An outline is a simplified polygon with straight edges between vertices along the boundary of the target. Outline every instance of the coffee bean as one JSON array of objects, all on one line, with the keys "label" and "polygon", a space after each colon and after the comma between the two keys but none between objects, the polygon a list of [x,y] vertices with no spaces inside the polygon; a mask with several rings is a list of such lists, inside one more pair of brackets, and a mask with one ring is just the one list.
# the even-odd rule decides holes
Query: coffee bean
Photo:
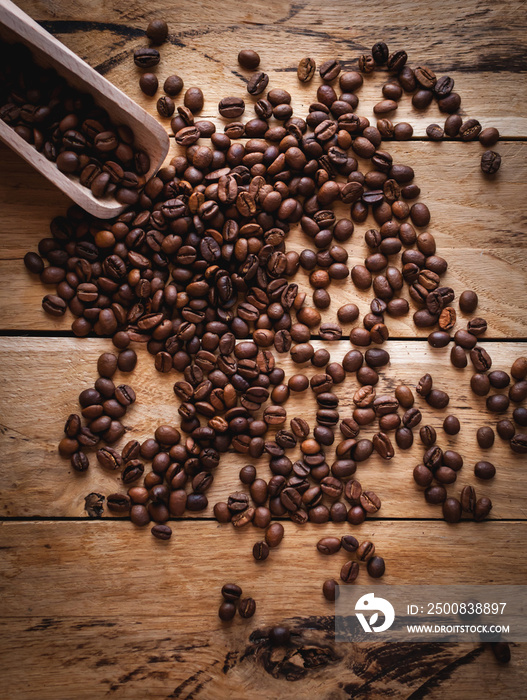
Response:
[{"label": "coffee bean", "polygon": [[238,55],[238,61],[241,66],[246,69],[250,70],[254,70],[259,67],[260,61],[260,57],[257,52],[251,49],[242,49]]},{"label": "coffee bean", "polygon": [[324,597],[329,601],[334,601],[338,598],[339,594],[339,586],[337,582],[333,579],[329,579],[324,582],[322,589]]},{"label": "coffee bean", "polygon": [[157,539],[164,540],[169,540],[172,535],[172,529],[167,525],[161,524],[157,524],[152,527],[151,532],[153,536]]},{"label": "coffee bean", "polygon": [[265,542],[257,542],[253,547],[253,556],[256,561],[263,561],[268,558],[269,554],[269,545]]},{"label": "coffee bean", "polygon": [[72,466],[74,470],[79,472],[83,472],[87,470],[89,466],[89,460],[84,452],[79,451],[72,454],[70,459]]},{"label": "coffee bean", "polygon": [[487,410],[491,412],[500,413],[507,411],[509,407],[510,402],[508,397],[504,394],[495,394],[487,398],[486,403]]},{"label": "coffee bean", "polygon": [[449,397],[447,393],[441,390],[432,389],[426,397],[427,403],[434,408],[438,409],[442,409],[446,407],[449,403]]},{"label": "coffee bean", "polygon": [[287,645],[290,639],[291,634],[289,628],[282,626],[276,626],[271,628],[269,632],[269,639],[271,643],[275,646],[283,646]]},{"label": "coffee bean", "polygon": [[444,431],[449,435],[455,435],[459,433],[460,429],[460,423],[458,418],[453,415],[449,415],[444,419],[443,426]]},{"label": "coffee bean", "polygon": [[480,497],[476,502],[474,508],[474,521],[479,522],[487,518],[492,508],[492,504],[491,500],[486,497]]},{"label": "coffee bean", "polygon": [[273,523],[266,529],[265,539],[267,544],[272,548],[277,547],[283,539],[284,533],[284,529],[282,523]]},{"label": "coffee bean", "polygon": [[269,76],[262,72],[255,72],[251,77],[247,84],[247,89],[248,93],[252,95],[256,95],[260,94],[264,91],[268,84],[269,80]]},{"label": "coffee bean", "polygon": [[383,558],[378,556],[374,556],[368,560],[367,567],[368,574],[373,578],[379,578],[383,576],[385,572],[385,562]]},{"label": "coffee bean", "polygon": [[515,360],[511,368],[511,374],[513,378],[519,381],[524,380],[527,376],[527,357],[520,357]]},{"label": "coffee bean", "polygon": [[487,480],[492,479],[495,475],[496,471],[495,467],[492,463],[484,461],[480,461],[475,464],[474,472],[475,476],[481,479]]},{"label": "coffee bean", "polygon": [[493,652],[494,656],[498,662],[503,663],[509,663],[511,658],[510,645],[506,642],[492,642],[490,645]]},{"label": "coffee bean", "polygon": [[518,454],[527,454],[527,434],[520,433],[516,433],[510,440],[510,444],[512,451]]},{"label": "coffee bean", "polygon": [[172,75],[167,78],[164,82],[163,87],[164,92],[170,97],[172,98],[176,96],[180,93],[183,88],[183,81],[180,77],[176,75]]},{"label": "coffee bean", "polygon": [[462,510],[461,503],[457,499],[452,497],[448,497],[443,501],[442,508],[443,516],[446,522],[451,523],[456,523],[460,521],[462,514]]},{"label": "coffee bean", "polygon": [[160,60],[160,56],[159,52],[155,49],[151,48],[139,48],[134,51],[134,63],[140,68],[148,68],[156,66]]},{"label": "coffee bean", "polygon": [[341,67],[338,61],[334,59],[330,59],[321,64],[319,68],[319,72],[321,77],[324,81],[331,82],[339,75],[341,71]]},{"label": "coffee bean", "polygon": [[315,73],[316,67],[316,63],[314,59],[307,57],[300,60],[297,70],[297,75],[299,80],[304,83],[311,81]]},{"label": "coffee bean", "polygon": [[433,479],[433,475],[432,471],[425,466],[421,464],[416,466],[413,471],[413,476],[414,480],[418,485],[422,487],[426,487],[431,484]]},{"label": "coffee bean", "polygon": [[486,350],[480,346],[475,346],[470,352],[470,358],[474,367],[477,372],[484,372],[490,369],[492,365],[492,361]]},{"label": "coffee bean", "polygon": [[366,513],[372,514],[378,511],[381,507],[381,502],[378,496],[372,491],[366,491],[361,493],[360,498],[360,504]]},{"label": "coffee bean", "polygon": [[510,440],[514,436],[515,432],[515,428],[513,424],[510,420],[505,419],[498,421],[496,426],[498,434],[502,440]]},{"label": "coffee bean", "polygon": [[439,485],[436,485],[427,487],[424,493],[427,503],[436,505],[443,503],[446,499],[447,495],[446,490],[443,486]]},{"label": "coffee bean", "polygon": [[345,583],[352,583],[357,577],[359,573],[359,566],[357,562],[353,561],[346,561],[342,567],[340,572],[340,576],[341,580]]},{"label": "coffee bean", "polygon": [[340,550],[341,546],[341,540],[337,537],[325,537],[318,541],[317,546],[318,551],[322,554],[329,555],[334,554]]},{"label": "coffee bean", "polygon": [[462,489],[461,494],[460,503],[461,501],[462,510],[465,512],[469,512],[473,513],[475,508],[476,500],[476,496],[474,488],[468,485]]},{"label": "coffee bean", "polygon": [[220,619],[224,622],[230,621],[234,618],[236,611],[236,607],[233,602],[225,601],[219,607],[218,615]]},{"label": "coffee bean", "polygon": [[245,619],[251,618],[254,614],[256,610],[256,604],[253,598],[248,597],[240,600],[238,607],[238,611],[240,616]]},{"label": "coffee bean", "polygon": [[359,543],[357,539],[351,535],[345,535],[341,537],[341,544],[342,548],[349,552],[354,552],[359,548]]},{"label": "coffee bean", "polygon": [[384,433],[381,432],[374,435],[372,440],[374,449],[383,459],[388,460],[392,459],[395,453],[393,446],[388,436]]},{"label": "coffee bean", "polygon": [[488,174],[494,174],[500,169],[501,163],[501,158],[500,154],[496,152],[491,150],[487,150],[482,154],[481,159],[481,169],[483,173]]},{"label": "coffee bean", "polygon": [[151,97],[154,96],[157,91],[158,87],[158,79],[156,75],[152,73],[145,73],[141,75],[139,82],[139,86],[143,93]]},{"label": "coffee bean", "polygon": [[356,556],[359,561],[366,561],[374,555],[375,551],[375,547],[373,543],[369,541],[363,541],[359,546],[356,551]]},{"label": "coffee bean", "polygon": [[56,295],[48,294],[43,298],[42,303],[42,307],[45,312],[53,316],[59,317],[64,315],[67,309],[67,304],[63,299]]},{"label": "coffee bean", "polygon": [[486,426],[477,429],[477,440],[480,447],[486,449],[490,448],[494,443],[495,438],[493,428]]}]

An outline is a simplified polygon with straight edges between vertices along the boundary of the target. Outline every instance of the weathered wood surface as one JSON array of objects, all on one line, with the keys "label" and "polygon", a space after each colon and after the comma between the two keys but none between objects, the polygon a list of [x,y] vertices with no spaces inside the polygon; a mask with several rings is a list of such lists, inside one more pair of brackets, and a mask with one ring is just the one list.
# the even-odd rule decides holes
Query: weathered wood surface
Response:
[{"label": "weathered wood surface", "polygon": [[[347,553],[324,557],[314,547],[321,535],[343,534],[343,527],[306,525],[302,533],[290,522],[281,546],[263,563],[256,563],[248,553],[257,537],[251,528],[238,531],[211,523],[179,523],[170,542],[153,541],[148,529],[138,530],[126,523],[4,523],[0,526],[2,614],[0,648],[3,656],[5,697],[30,700],[38,687],[39,699],[111,697],[122,698],[249,698],[378,698],[495,698],[498,687],[503,697],[519,697],[526,681],[525,645],[514,645],[510,666],[501,668],[485,645],[406,644],[335,644],[333,640],[333,604],[324,600],[320,586],[327,576],[337,576]],[[487,556],[478,556],[471,526],[452,526],[442,523],[364,523],[358,530],[361,539],[371,539],[388,563],[383,584],[426,584],[430,579],[430,560],[439,579],[470,583],[523,583],[527,574],[524,555],[527,533],[525,523],[486,523],[480,526]],[[223,624],[216,618],[222,584],[233,580],[257,601],[257,611],[253,619]],[[290,626],[294,634],[288,647],[271,651],[268,642],[255,643],[252,635],[282,622]],[[361,570],[357,583],[380,584]],[[293,668],[298,678],[291,681]]]},{"label": "weathered wood surface", "polygon": [[[101,470],[91,450],[91,465],[87,473],[76,474],[68,461],[58,457],[57,447],[66,417],[79,409],[77,397],[81,390],[92,385],[97,377],[96,362],[98,355],[113,348],[109,340],[22,338],[2,338],[0,345],[0,365],[3,369],[4,380],[0,395],[0,428],[4,435],[0,448],[0,514],[9,517],[85,517],[84,497],[93,491],[104,495],[125,490],[118,476]],[[451,397],[450,405],[442,411],[433,410],[417,396],[416,404],[423,412],[422,425],[429,424],[436,428],[440,447],[458,451],[466,460],[457,481],[448,488],[449,494],[457,497],[464,484],[473,484],[480,495],[488,495],[494,503],[491,517],[499,519],[525,519],[526,484],[518,475],[524,467],[525,458],[512,452],[498,436],[492,449],[482,450],[476,442],[476,429],[483,425],[495,426],[500,416],[488,414],[485,409],[485,398],[473,396],[469,384],[472,369],[458,370],[450,365],[448,350],[433,350],[422,342],[389,341],[385,346],[391,354],[391,363],[381,374],[376,395],[390,394],[401,381],[412,387],[426,371],[435,378],[435,387],[447,390]],[[365,462],[358,464],[356,478],[367,488],[375,491],[383,503],[378,518],[442,518],[441,509],[424,502],[422,490],[413,483],[412,470],[421,461],[424,449],[415,428],[414,446],[405,452],[396,448],[396,456],[387,463],[375,453]],[[129,430],[117,446],[122,446],[131,438],[142,440],[152,437],[158,425],[166,423],[179,426],[178,401],[172,391],[173,383],[183,376],[175,372],[160,374],[155,370],[152,357],[141,347],[138,365],[132,374],[116,374],[115,383],[127,382],[135,388],[138,399],[122,421]],[[239,469],[245,464],[254,462],[261,477],[269,479],[268,456],[252,461],[248,456],[225,454],[215,472],[215,482],[208,493],[209,509],[198,516],[212,517],[212,506],[237,490],[246,490],[238,480]],[[525,352],[523,343],[487,343],[487,348],[493,359],[493,368],[509,371],[513,360]],[[289,419],[300,414],[314,426],[316,407],[313,393],[309,390],[292,396],[285,405]],[[341,418],[351,416],[354,406],[351,398],[358,385],[354,375],[349,375],[345,383],[335,386]],[[474,464],[482,458],[491,461],[497,468],[497,477],[487,482],[474,478]],[[288,377],[300,371],[310,376],[319,371],[309,364],[295,366],[290,357],[275,355]],[[332,344],[314,340],[315,347],[329,347],[333,361],[339,361],[351,347],[347,340]],[[463,425],[458,436],[447,436],[442,429],[443,418],[450,413],[458,415]],[[361,430],[361,437],[371,438],[379,427],[375,423]],[[335,445],[327,448],[327,462],[332,463],[340,433],[337,428]],[[296,449],[286,453],[294,461],[301,453]]]},{"label": "weathered wood surface", "polygon": [[[387,342],[392,359],[377,388],[391,392],[400,381],[415,383],[427,370],[452,395],[449,408],[439,413],[418,401],[426,421],[438,429],[439,445],[458,450],[466,460],[456,484],[447,488],[455,496],[466,482],[493,500],[492,522],[451,525],[436,520],[441,510],[426,504],[410,473],[423,452],[417,433],[413,448],[384,464],[376,455],[358,466],[356,477],[384,501],[378,516],[358,527],[285,523],[285,541],[264,563],[256,564],[249,551],[262,534],[251,526],[239,531],[211,520],[211,507],[196,521],[175,521],[172,541],[160,542],[125,521],[86,521],[83,496],[92,491],[108,494],[123,487],[92,460],[87,475],[75,474],[55,450],[66,415],[77,409],[77,393],[96,379],[96,357],[111,346],[110,341],[22,337],[24,333],[68,331],[69,318],[55,320],[43,314],[39,302],[48,289],[24,270],[22,256],[48,234],[49,221],[66,210],[69,200],[3,146],[0,151],[0,276],[0,328],[18,334],[0,342],[0,519],[0,620],[0,651],[4,696],[15,699],[128,698],[244,699],[359,698],[488,700],[523,697],[527,681],[526,645],[514,645],[510,665],[500,667],[487,647],[474,645],[334,645],[332,607],[321,595],[322,580],[337,575],[345,554],[325,559],[314,548],[319,536],[353,531],[361,539],[372,539],[388,567],[382,583],[525,583],[527,532],[525,521],[523,461],[498,439],[490,451],[479,450],[475,428],[496,423],[469,389],[470,371],[451,368],[447,351],[432,351],[425,342]],[[445,120],[434,105],[418,114],[405,95],[393,119],[414,125],[414,142],[384,144],[397,160],[411,165],[433,216],[429,227],[450,267],[444,281],[456,290],[475,289],[492,338],[527,338],[525,207],[527,121],[523,97],[527,84],[523,3],[461,3],[450,0],[435,5],[399,0],[389,4],[324,3],[308,0],[290,4],[272,0],[249,3],[184,2],[95,2],[20,0],[16,3],[154,116],[156,101],[141,94],[132,50],[147,43],[143,32],[150,19],[163,16],[170,25],[170,40],[161,47],[160,82],[174,72],[206,92],[202,118],[212,118],[221,130],[226,122],[216,114],[219,98],[231,94],[246,98],[245,120],[252,118],[254,100],[244,90],[248,74],[235,61],[240,47],[256,48],[273,87],[289,89],[296,114],[304,116],[320,82],[319,75],[305,87],[297,82],[296,66],[300,57],[339,58],[346,69],[355,69],[358,56],[378,39],[408,51],[410,65],[424,64],[455,79],[464,115],[501,129],[503,166],[492,182],[484,179],[479,170],[480,144],[419,142],[428,124]],[[125,420],[130,437],[147,438],[161,422],[180,422],[172,386],[178,375],[159,375],[143,350],[135,373],[121,376],[137,389],[138,401]],[[259,606],[254,619],[223,626],[216,617],[222,583],[237,580]],[[208,497],[211,504],[240,488],[237,471],[248,460],[224,454]],[[285,654],[250,640],[251,633],[282,622],[298,633]],[[331,287],[332,303],[323,320],[333,320],[338,306],[354,300],[365,313],[372,295],[357,292],[349,280]],[[365,79],[357,112],[370,118],[387,76],[383,70]],[[495,368],[507,370],[515,357],[526,354],[525,343],[487,343]],[[367,251],[362,237],[373,221],[367,220],[346,245],[352,265],[362,261]],[[416,330],[409,318],[387,320],[393,337],[408,338],[427,334]],[[483,457],[497,464],[497,477],[489,483],[474,479],[473,464]],[[342,417],[350,414],[356,379],[336,387]],[[447,438],[440,426],[446,413],[456,413],[463,423],[460,435]],[[304,394],[286,403],[289,417],[307,410]],[[287,245],[297,251],[310,246],[303,233],[292,231]],[[329,348],[337,361],[351,346],[345,340]],[[314,369],[295,366],[286,358],[286,374]],[[296,280],[310,296],[306,275],[300,271]],[[285,680],[293,665],[300,670],[297,682]],[[266,460],[257,461],[259,475],[269,476]],[[361,572],[358,582],[378,583]],[[376,431],[371,425],[362,432],[368,438]],[[309,392],[310,417],[316,411]]]},{"label": "weathered wood surface", "polygon": [[[156,0],[148,6],[132,3],[125,7],[120,3],[85,3],[80,17],[77,2],[64,0],[57,4],[33,0],[19,0],[18,4],[83,58],[151,112],[155,114],[155,99],[145,98],[138,88],[139,71],[133,64],[133,49],[146,45],[145,29],[149,20],[155,17],[164,18],[169,25],[170,39],[161,49],[162,60],[156,71],[161,81],[174,72],[182,76],[187,87],[197,84],[203,88],[206,96],[203,117],[217,117],[217,102],[228,93],[246,97],[248,106],[254,101],[244,89],[249,73],[237,64],[237,52],[244,47],[257,49],[262,59],[260,69],[270,75],[269,87],[282,87],[291,92],[294,109],[303,117],[320,81],[318,73],[310,85],[300,85],[296,75],[297,62],[306,55],[313,56],[319,64],[330,58],[339,58],[346,69],[356,69],[358,57],[378,40],[385,40],[392,50],[407,49],[410,66],[428,65],[439,74],[450,74],[462,99],[463,114],[480,119],[485,126],[497,126],[505,137],[524,137],[527,131],[527,122],[522,100],[527,84],[524,44],[525,18],[521,3],[461,3],[451,0],[435,5],[399,0],[387,6],[382,4],[358,8],[351,0],[335,3],[320,3],[315,0],[287,3],[278,1],[250,3],[180,2],[173,4]],[[416,136],[423,136],[427,125],[444,119],[435,106],[424,112],[415,112],[407,95],[396,113],[396,121],[408,120],[414,125]],[[373,106],[380,98],[380,90],[387,77],[386,72],[380,71],[368,79],[360,92],[359,112],[370,119]]]},{"label": "weathered wood surface", "polygon": [[[450,263],[443,282],[453,287],[458,295],[465,289],[473,289],[478,293],[480,301],[477,313],[485,317],[489,326],[487,337],[527,337],[527,259],[524,252],[527,205],[524,195],[527,175],[527,151],[524,144],[509,142],[497,145],[504,157],[504,164],[495,180],[489,181],[479,172],[479,144],[435,144],[417,143],[391,143],[389,149],[396,161],[411,164],[416,173],[416,181],[422,189],[421,200],[429,204],[433,218],[428,228],[436,238],[438,253]],[[19,330],[70,330],[71,316],[60,319],[49,317],[41,308],[42,297],[54,289],[42,285],[39,278],[28,273],[21,260],[28,250],[37,250],[38,241],[49,234],[49,222],[54,216],[64,214],[69,201],[19,158],[2,147],[4,167],[0,173],[0,187],[6,195],[0,216],[2,247],[0,254],[0,275],[11,282],[0,287],[0,329]],[[349,278],[331,284],[332,305],[322,314],[325,321],[335,320],[337,310],[343,303],[357,302],[362,314],[368,312],[373,291],[359,292]],[[357,225],[352,238],[344,244],[349,255],[348,265],[362,264],[368,252],[363,233],[376,224],[371,215],[366,222]],[[387,318],[392,337],[426,336],[429,331],[415,328],[412,318],[414,304],[410,301],[411,311],[405,318]],[[299,251],[312,246],[312,241],[297,227],[293,227],[288,237],[287,248]],[[310,303],[312,294],[307,273],[300,270],[294,280],[308,296],[306,303]],[[349,207],[340,203],[334,207],[339,217],[349,216]],[[400,254],[390,259],[390,264],[400,265]],[[402,295],[409,299],[406,284]],[[466,320],[460,317],[459,326]]]}]

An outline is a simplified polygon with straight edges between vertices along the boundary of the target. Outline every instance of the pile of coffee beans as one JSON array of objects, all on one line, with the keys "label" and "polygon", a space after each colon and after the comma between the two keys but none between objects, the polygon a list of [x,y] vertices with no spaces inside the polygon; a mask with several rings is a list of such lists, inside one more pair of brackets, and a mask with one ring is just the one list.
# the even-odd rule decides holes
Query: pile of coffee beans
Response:
[{"label": "pile of coffee beans", "polygon": [[256,601],[251,597],[242,598],[242,588],[238,585],[234,583],[225,583],[221,590],[221,593],[223,597],[223,601],[219,607],[218,616],[224,622],[232,621],[237,611],[240,617],[244,619],[250,618],[255,614],[256,608]]},{"label": "pile of coffee beans", "polygon": [[[367,572],[373,578],[381,578],[385,572],[385,563],[382,557],[375,555],[375,545],[368,540],[361,543],[352,535],[345,535],[341,537],[330,536],[322,538],[317,544],[317,550],[323,555],[333,555],[342,549],[355,555],[356,560],[348,560],[342,566],[340,572],[340,580],[345,583],[353,583],[359,575],[360,568],[359,563],[366,563]],[[327,600],[335,600],[339,594],[339,588],[337,582],[333,579],[329,579],[324,582],[322,590]]]},{"label": "pile of coffee beans", "polygon": [[[390,53],[385,42],[377,42],[372,48],[371,54],[362,55],[359,59],[359,70],[368,74],[384,66],[393,77],[382,88],[384,99],[374,107],[374,113],[379,116],[395,112],[403,93],[412,94],[412,106],[418,110],[426,110],[435,99],[440,112],[449,114],[443,127],[437,124],[430,124],[426,130],[427,137],[433,141],[441,141],[445,135],[465,142],[477,140],[486,148],[496,144],[500,136],[499,131],[493,127],[483,128],[478,120],[471,118],[464,121],[458,112],[461,106],[461,96],[454,91],[454,80],[449,76],[438,77],[430,67],[426,66],[409,67],[407,51],[401,50]],[[382,119],[384,132],[400,141],[412,137],[413,130],[411,126],[405,123],[394,126],[389,119]],[[501,156],[496,152],[487,149],[481,156],[481,171],[488,175],[496,174],[501,165]],[[335,78],[341,69],[335,69],[330,74]],[[299,80],[302,72],[299,64]]]},{"label": "pile of coffee beans", "polygon": [[[381,146],[385,140],[408,140],[414,133],[410,124],[389,121],[404,91],[411,94],[414,107],[424,109],[435,99],[448,117],[444,127],[432,124],[426,132],[433,141],[449,136],[493,146],[500,134],[458,114],[460,99],[449,76],[437,78],[429,67],[409,68],[405,51],[390,52],[382,41],[359,60],[359,71],[342,71],[338,60],[328,60],[319,67],[321,82],[305,118],[294,115],[290,92],[269,85],[269,76],[260,70],[260,56],[250,48],[239,51],[240,68],[251,72],[246,86],[256,115],[243,123],[248,96],[224,96],[217,109],[227,121],[221,134],[212,121],[196,119],[205,101],[200,87],[189,87],[178,106],[175,100],[184,88],[180,76],[167,76],[156,108],[168,120],[181,151],[146,184],[128,211],[110,223],[95,220],[75,206],[51,223],[51,236],[40,241],[39,252],[25,255],[26,268],[57,289],[43,298],[43,310],[58,317],[71,310],[75,336],[110,336],[123,357],[132,342],[145,344],[159,373],[179,372],[174,388],[181,425],[162,425],[142,444],[132,439],[120,453],[110,447],[99,448],[101,466],[111,462],[131,475],[127,494],[111,496],[113,511],[130,513],[131,521],[143,527],[153,521],[152,535],[164,541],[172,536],[168,520],[208,508],[207,494],[222,455],[232,450],[254,461],[266,456],[272,476],[266,481],[250,462],[238,473],[242,487],[214,506],[216,520],[241,528],[251,523],[266,532],[251,549],[255,562],[265,562],[284,537],[284,526],[274,519],[287,517],[295,523],[347,522],[356,526],[381,509],[380,498],[354,478],[358,465],[375,453],[388,462],[413,444],[415,427],[426,450],[413,475],[429,504],[441,504],[446,522],[459,522],[464,511],[479,521],[487,517],[493,504],[466,485],[458,501],[446,492],[464,463],[461,454],[438,447],[436,429],[423,421],[411,386],[398,385],[392,394],[376,394],[379,375],[390,363],[390,353],[380,346],[390,337],[385,316],[397,318],[410,313],[410,304],[400,294],[406,284],[414,310],[415,327],[431,329],[427,342],[434,350],[448,347],[452,339],[451,364],[460,369],[468,366],[467,351],[475,371],[469,385],[478,396],[509,386],[510,378],[503,370],[490,371],[493,361],[478,339],[487,330],[486,320],[475,315],[478,294],[468,289],[459,296],[459,314],[454,305],[455,291],[440,282],[449,264],[437,252],[435,238],[426,228],[432,218],[409,165],[397,162]],[[527,358],[518,358],[510,372],[515,381],[508,393],[488,396],[487,410],[501,415],[496,430],[515,452],[527,453],[527,436],[514,428],[527,422],[525,408],[518,406],[511,421],[502,417],[511,401],[521,403],[527,396]],[[357,557],[343,564],[339,579],[346,584],[355,580],[364,561],[369,576],[382,577],[386,566],[372,543],[348,536],[322,538],[317,548],[326,555],[342,547]],[[355,112],[363,75],[385,65],[392,75],[374,112],[379,118],[375,126]],[[352,299],[338,309],[336,320],[326,321],[320,313],[331,304],[330,284],[349,277],[355,289],[373,291],[370,310],[362,319]],[[225,584],[219,617],[229,621],[236,613],[250,618],[256,605],[234,584]],[[135,50],[134,63],[143,70],[139,85],[148,96],[157,94],[158,77],[147,69],[159,65],[160,52],[149,46]],[[427,374],[415,384],[417,397],[438,412],[449,406],[449,395]],[[363,235],[369,252],[363,263],[349,268],[346,244],[371,213],[376,224]],[[285,406],[290,395],[309,391],[316,404],[315,426],[298,416],[288,416]],[[350,380],[355,375],[352,416],[341,416],[334,386]],[[308,363],[320,370],[310,378],[300,371],[287,378],[275,355],[287,354],[300,369]],[[289,232],[299,226],[312,245],[299,253],[286,247]],[[330,343],[348,336],[352,346],[340,362],[331,362]],[[298,65],[298,80],[308,84],[316,74],[316,61],[305,57]],[[307,273],[313,291],[311,304],[294,279],[300,268]],[[462,427],[459,418],[449,414],[443,424],[445,435],[457,435]],[[477,479],[492,479],[494,466],[481,460],[474,466]],[[102,513],[101,494],[90,494],[86,509],[96,517]],[[323,596],[334,601],[340,588],[333,578],[323,585]],[[166,27],[157,27],[146,33],[156,44],[166,40]],[[477,435],[483,450],[495,439],[488,426]],[[378,429],[371,440],[360,436],[361,429],[377,421]],[[500,158],[485,155],[486,172],[496,172]],[[349,205],[349,217],[336,218],[334,203]],[[465,328],[454,331],[460,314],[470,316]],[[315,349],[311,341],[316,334],[329,346]],[[286,454],[297,447],[302,455],[294,462]],[[144,461],[152,461],[152,471],[144,475]],[[79,453],[69,442],[60,451]],[[400,268],[393,260],[402,251]]]},{"label": "pile of coffee beans", "polygon": [[[93,388],[83,390],[79,396],[80,414],[72,414],[67,418],[64,429],[65,436],[60,442],[58,448],[61,456],[70,459],[73,469],[78,472],[85,472],[89,466],[89,459],[85,450],[96,447],[102,442],[106,444],[97,450],[97,460],[104,469],[111,471],[120,470],[123,465],[121,455],[108,445],[116,443],[125,434],[125,429],[120,419],[124,417],[128,409],[137,400],[133,387],[123,384],[116,387],[112,379],[118,369],[124,372],[132,371],[138,359],[134,350],[125,350],[117,356],[112,353],[103,353],[99,358],[97,364],[99,376]],[[108,496],[108,507],[115,511],[123,511],[122,503],[117,504]],[[128,471],[126,463],[122,475],[125,484]],[[82,418],[87,422],[83,427]]]},{"label": "pile of coffee beans", "polygon": [[[55,162],[59,171],[75,177],[97,197],[113,196],[120,204],[137,205],[150,165],[150,158],[146,152],[134,147],[134,133],[128,126],[115,124],[106,111],[95,103],[92,96],[74,89],[51,68],[42,68],[37,64],[28,48],[21,44],[13,45],[0,40],[0,118],[21,137],[49,160]],[[48,308],[50,313],[59,315],[51,300]]]}]

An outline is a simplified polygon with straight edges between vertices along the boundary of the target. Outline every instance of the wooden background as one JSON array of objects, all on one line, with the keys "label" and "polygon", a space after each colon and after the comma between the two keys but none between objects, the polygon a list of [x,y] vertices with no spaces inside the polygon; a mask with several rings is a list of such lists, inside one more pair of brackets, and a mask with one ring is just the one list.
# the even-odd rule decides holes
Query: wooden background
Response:
[{"label": "wooden background", "polygon": [[[0,441],[0,660],[5,698],[34,698],[284,698],[524,698],[527,679],[525,645],[514,645],[511,664],[501,667],[485,645],[340,645],[333,643],[333,606],[321,597],[322,580],[337,575],[345,555],[324,559],[314,548],[321,535],[351,532],[350,525],[286,525],[286,538],[265,563],[255,563],[249,551],[262,534],[251,527],[240,532],[214,522],[210,511],[173,523],[173,540],[161,543],[117,517],[87,520],[83,500],[89,492],[112,493],[118,482],[93,464],[86,475],[75,474],[55,451],[65,417],[76,409],[78,392],[95,381],[97,354],[112,347],[109,340],[72,338],[68,318],[55,320],[42,313],[40,301],[46,289],[23,268],[22,256],[47,234],[50,219],[67,208],[67,199],[14,155],[2,147],[0,177],[0,364],[1,368]],[[164,17],[170,25],[170,41],[161,47],[160,82],[175,71],[188,86],[201,85],[206,98],[202,116],[224,125],[216,110],[220,97],[231,94],[246,97],[249,120],[252,100],[245,91],[246,73],[235,59],[240,47],[258,49],[271,86],[289,89],[296,114],[305,115],[320,80],[300,86],[295,75],[298,59],[311,54],[318,62],[337,56],[348,69],[378,39],[408,51],[410,65],[426,64],[454,78],[464,114],[501,130],[502,170],[492,179],[483,178],[478,166],[482,148],[478,143],[430,143],[422,138],[428,124],[445,119],[434,107],[417,114],[405,96],[393,121],[410,120],[416,133],[412,142],[385,144],[396,160],[411,165],[433,216],[429,227],[450,267],[444,281],[456,290],[475,289],[481,299],[478,311],[490,323],[485,343],[497,369],[509,370],[512,360],[527,352],[526,164],[527,156],[525,5],[521,2],[392,2],[389,7],[347,2],[183,2],[119,0],[78,2],[22,0],[17,4],[153,114],[156,101],[140,94],[132,50],[145,44],[144,30],[150,18]],[[494,447],[483,453],[474,439],[477,427],[496,423],[469,389],[470,370],[453,369],[446,350],[432,351],[410,317],[389,320],[391,364],[381,375],[380,387],[390,392],[401,380],[413,384],[427,371],[452,395],[449,408],[435,413],[423,404],[424,420],[438,429],[439,445],[458,450],[466,461],[451,494],[469,482],[494,502],[489,522],[446,525],[437,508],[427,505],[410,476],[422,449],[419,441],[386,464],[374,457],[358,467],[357,478],[383,499],[380,512],[356,529],[361,539],[371,538],[388,565],[383,584],[526,582],[525,460],[511,453],[497,437]],[[177,422],[177,406],[171,387],[177,376],[156,374],[150,357],[141,351],[137,368],[128,380],[137,390],[138,402],[125,417],[130,436],[145,440],[160,423]],[[255,618],[222,626],[216,615],[222,583],[236,580],[258,602]],[[209,496],[212,504],[239,488],[238,470],[246,461],[238,456],[224,456]],[[255,634],[282,622],[296,632],[286,654],[255,642]],[[332,305],[323,317],[332,321],[340,304],[353,300],[365,312],[370,296],[356,291],[348,280],[331,286]],[[370,118],[386,76],[382,71],[365,79],[357,112]],[[346,245],[353,264],[365,258],[365,222]],[[494,481],[474,483],[473,464],[487,458],[498,467]],[[350,414],[355,378],[337,387],[343,417]],[[463,426],[458,436],[448,438],[440,428],[448,412],[458,414]],[[289,415],[309,411],[301,395],[286,404]],[[351,346],[345,339],[330,346],[332,359],[339,360]],[[299,251],[309,244],[301,232],[293,232],[287,245]],[[283,366],[288,376],[298,370],[288,359]],[[269,473],[263,459],[256,464],[262,477]],[[309,292],[306,275],[299,273],[300,284]],[[297,668],[298,680],[290,680],[291,663]],[[377,584],[362,573],[360,581]]]}]

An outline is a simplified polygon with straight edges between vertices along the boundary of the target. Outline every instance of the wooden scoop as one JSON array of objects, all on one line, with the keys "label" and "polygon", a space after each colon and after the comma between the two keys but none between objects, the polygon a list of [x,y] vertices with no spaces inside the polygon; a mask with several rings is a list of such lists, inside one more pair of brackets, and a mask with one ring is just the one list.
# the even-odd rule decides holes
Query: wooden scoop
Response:
[{"label": "wooden scoop", "polygon": [[[94,97],[96,104],[106,110],[115,124],[129,126],[135,134],[134,146],[148,153],[150,157],[150,169],[146,176],[147,181],[161,166],[169,149],[169,138],[163,126],[127,96],[41,27],[10,0],[0,0],[0,37],[10,43],[19,42],[29,46],[36,62],[43,67],[52,67],[73,87]],[[96,198],[89,189],[80,184],[78,178],[60,172],[54,162],[49,161],[30,144],[23,139],[0,118],[0,139],[40,172],[85,210],[98,218],[105,219],[117,216],[127,208],[112,197]]]}]

